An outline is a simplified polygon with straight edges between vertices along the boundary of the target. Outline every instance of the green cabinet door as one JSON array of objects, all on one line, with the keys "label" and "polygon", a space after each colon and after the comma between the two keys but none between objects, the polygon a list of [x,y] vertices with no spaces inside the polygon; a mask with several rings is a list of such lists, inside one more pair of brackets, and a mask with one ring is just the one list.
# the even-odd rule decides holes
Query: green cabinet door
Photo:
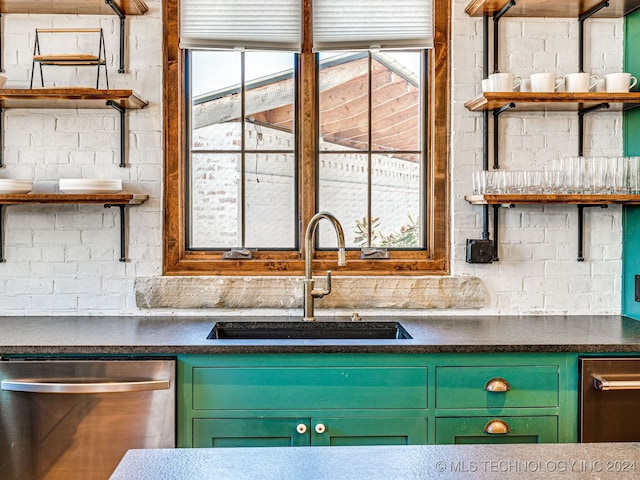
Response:
[{"label": "green cabinet door", "polygon": [[[454,417],[436,418],[435,424],[436,428],[436,444],[497,444],[520,443],[556,443],[558,439],[558,418],[554,416],[515,416],[511,417]],[[502,426],[506,430],[500,430]],[[506,433],[498,433],[502,431]]]},{"label": "green cabinet door", "polygon": [[216,418],[198,418],[193,420],[193,447],[199,448],[252,447],[310,446],[309,418],[232,418],[228,419]]},{"label": "green cabinet door", "polygon": [[374,418],[313,418],[311,435],[312,445],[321,446],[405,445],[420,445],[427,444],[427,419],[423,417],[378,417]]},{"label": "green cabinet door", "polygon": [[308,446],[396,445],[427,444],[426,418],[416,417],[337,418],[324,417],[322,418],[198,418],[193,420],[193,447],[199,448]]}]

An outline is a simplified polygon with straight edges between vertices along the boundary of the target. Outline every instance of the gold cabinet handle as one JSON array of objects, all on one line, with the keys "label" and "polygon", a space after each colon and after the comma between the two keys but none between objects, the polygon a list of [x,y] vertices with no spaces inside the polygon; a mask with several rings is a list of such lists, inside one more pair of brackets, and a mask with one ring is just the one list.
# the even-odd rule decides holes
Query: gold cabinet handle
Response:
[{"label": "gold cabinet handle", "polygon": [[483,389],[488,392],[506,392],[511,390],[510,383],[505,379],[501,377],[494,377],[487,381]]},{"label": "gold cabinet handle", "polygon": [[303,423],[301,423],[297,425],[296,430],[299,434],[303,434],[307,432],[307,426]]},{"label": "gold cabinet handle", "polygon": [[322,423],[318,423],[315,427],[315,429],[316,433],[321,434],[323,434],[326,430],[326,428],[324,424]]},{"label": "gold cabinet handle", "polygon": [[511,429],[509,425],[504,421],[500,419],[491,419],[484,427],[484,432],[493,435],[501,435],[508,434]]}]

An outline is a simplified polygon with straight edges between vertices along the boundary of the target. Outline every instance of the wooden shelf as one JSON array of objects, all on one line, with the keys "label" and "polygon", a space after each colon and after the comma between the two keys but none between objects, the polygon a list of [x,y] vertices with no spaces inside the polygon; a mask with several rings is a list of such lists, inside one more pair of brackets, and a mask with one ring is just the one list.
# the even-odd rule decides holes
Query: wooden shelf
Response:
[{"label": "wooden shelf", "polygon": [[[520,17],[545,17],[568,18],[576,18],[600,4],[603,0],[517,0],[515,5],[509,9],[505,16]],[[640,0],[609,0],[609,7],[605,8],[596,13],[593,17],[608,18],[619,18],[630,13],[640,6]],[[507,4],[510,0],[471,0],[464,11],[471,16],[493,15]]]},{"label": "wooden shelf", "polygon": [[98,57],[98,56],[87,54],[56,54],[54,55],[34,55],[33,60],[44,65],[69,66],[101,65],[105,65],[105,60]]},{"label": "wooden shelf", "polygon": [[148,103],[142,99],[131,90],[108,90],[80,87],[62,88],[6,89],[0,89],[0,108],[72,108],[93,109],[110,107],[107,102],[112,102],[122,108],[127,109],[137,109],[144,108]]},{"label": "wooden shelf", "polygon": [[[113,15],[115,11],[103,0],[0,0],[0,13],[43,14],[67,14],[108,15]],[[148,7],[143,0],[113,0],[114,5],[127,15],[143,15],[148,11]]]},{"label": "wooden shelf", "polygon": [[465,196],[465,200],[474,205],[531,204],[560,204],[583,205],[597,205],[626,204],[631,205],[640,204],[640,194],[537,194],[486,194],[482,195],[469,195]]},{"label": "wooden shelf", "polygon": [[518,110],[539,111],[576,111],[607,103],[613,108],[623,109],[635,105],[640,105],[640,93],[636,92],[624,93],[592,92],[585,93],[527,92],[487,92],[473,99],[466,102],[465,107],[472,111],[496,110],[513,103]]},{"label": "wooden shelf", "polygon": [[28,193],[26,194],[0,194],[0,205],[37,204],[93,204],[116,205],[138,205],[143,203],[148,199],[148,195],[140,194],[123,193],[109,194],[76,194],[54,193]]}]

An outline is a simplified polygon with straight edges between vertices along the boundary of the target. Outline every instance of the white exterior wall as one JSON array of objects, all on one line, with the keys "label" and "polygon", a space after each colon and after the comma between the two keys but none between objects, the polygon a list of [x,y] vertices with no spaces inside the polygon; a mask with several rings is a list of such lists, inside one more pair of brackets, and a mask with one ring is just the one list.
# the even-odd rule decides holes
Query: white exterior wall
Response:
[{"label": "white exterior wall", "polygon": [[[111,88],[131,88],[150,103],[146,108],[127,112],[128,167],[119,168],[119,123],[115,110],[7,110],[3,112],[4,162],[0,178],[32,178],[41,189],[52,189],[59,178],[123,178],[126,190],[150,195],[148,203],[128,209],[127,263],[119,262],[118,209],[105,210],[100,206],[10,206],[4,208],[4,245],[7,262],[0,265],[0,315],[130,315],[192,313],[188,312],[140,310],[136,305],[134,287],[136,278],[162,275],[162,47],[161,0],[145,0],[150,9],[146,15],[127,17],[127,74],[118,74],[118,17],[23,15],[2,15],[3,65],[11,85],[28,86],[35,27],[104,27]],[[452,276],[479,276],[487,290],[486,308],[464,314],[572,313],[577,314],[620,313],[621,279],[621,207],[585,210],[585,262],[577,262],[577,208],[569,206],[521,206],[501,213],[500,263],[474,266],[465,262],[465,239],[481,237],[482,209],[466,203],[463,196],[471,191],[471,172],[482,166],[482,114],[469,112],[463,104],[478,93],[482,72],[482,19],[469,18],[464,12],[467,0],[453,0],[451,182]],[[563,73],[578,71],[578,20],[530,19],[502,19],[500,69],[524,76],[545,70]],[[573,113],[507,113],[501,117],[501,156],[504,168],[519,169],[548,165],[555,158],[577,154],[577,115]],[[622,70],[623,20],[594,20],[587,22],[586,69],[598,74]],[[586,116],[586,155],[618,155],[622,152],[621,113],[600,112]],[[59,85],[93,86],[96,70],[90,67],[57,69],[45,67],[45,78]]]}]

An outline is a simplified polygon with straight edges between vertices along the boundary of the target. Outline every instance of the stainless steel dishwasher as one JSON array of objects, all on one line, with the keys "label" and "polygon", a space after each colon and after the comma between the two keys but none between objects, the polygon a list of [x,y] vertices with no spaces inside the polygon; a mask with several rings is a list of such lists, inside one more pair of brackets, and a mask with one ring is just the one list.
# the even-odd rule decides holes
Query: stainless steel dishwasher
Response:
[{"label": "stainless steel dishwasher", "polygon": [[591,442],[640,442],[640,419],[636,414],[640,407],[640,357],[581,357],[579,361],[579,441],[584,443]]},{"label": "stainless steel dishwasher", "polygon": [[104,359],[39,359],[2,357],[0,364],[0,480],[108,479],[126,451],[133,448],[175,448],[175,359],[108,358]]}]

